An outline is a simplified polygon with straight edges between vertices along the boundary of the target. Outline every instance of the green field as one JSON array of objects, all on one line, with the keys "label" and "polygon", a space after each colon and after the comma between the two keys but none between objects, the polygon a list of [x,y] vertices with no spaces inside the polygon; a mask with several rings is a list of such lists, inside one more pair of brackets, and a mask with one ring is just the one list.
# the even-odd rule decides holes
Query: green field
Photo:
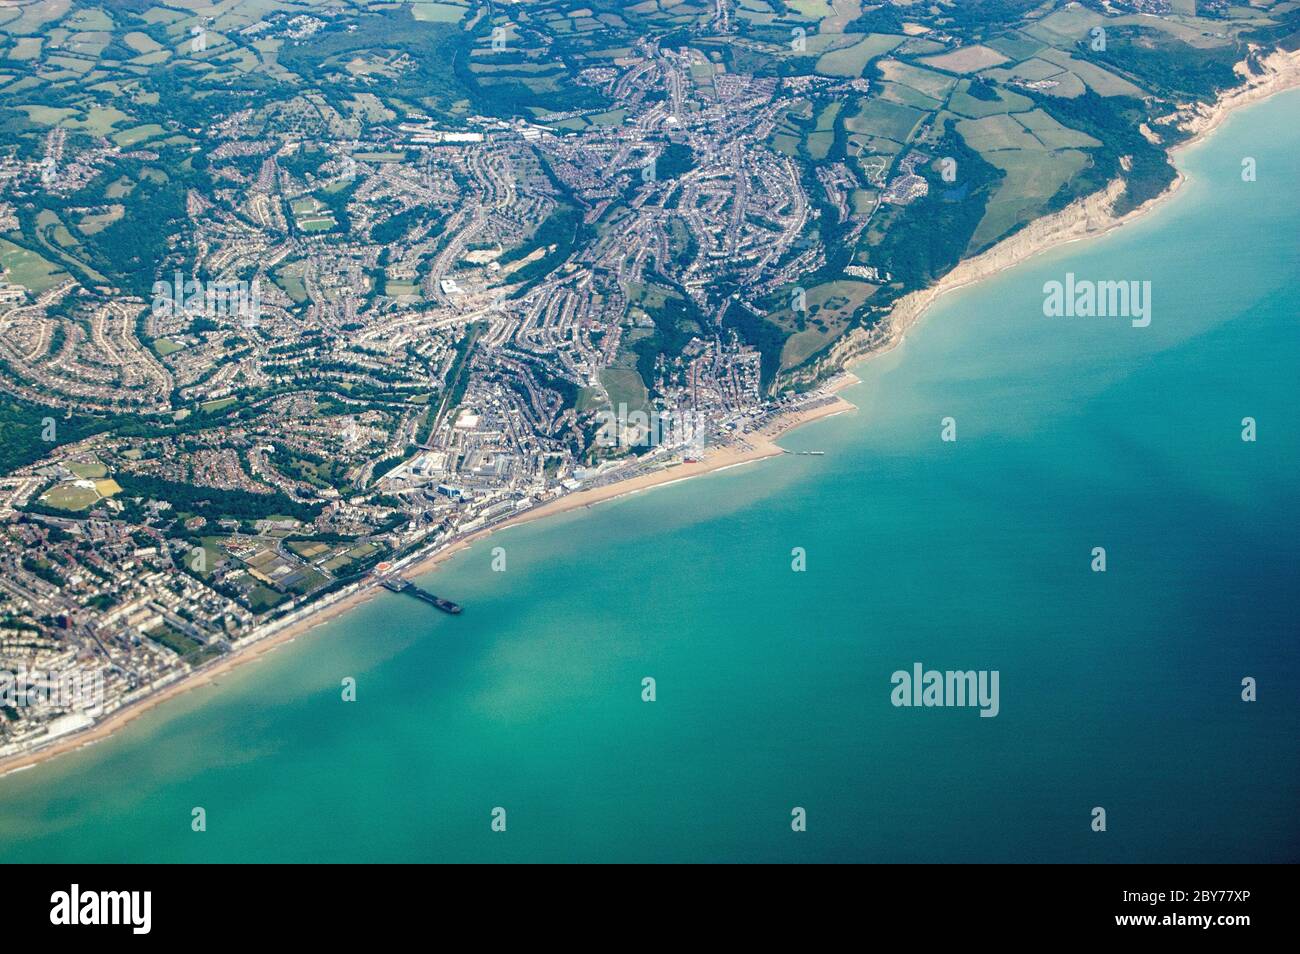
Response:
[{"label": "green field", "polygon": [[783,369],[796,367],[840,336],[855,311],[876,292],[877,286],[857,280],[843,279],[817,285],[808,289],[805,298],[806,311],[801,320],[787,306],[768,314],[768,320],[792,333],[781,350],[780,365]]},{"label": "green field", "polygon": [[870,61],[892,50],[902,41],[904,37],[879,34],[872,34],[850,46],[825,53],[817,60],[816,71],[825,75],[839,77],[859,77]]},{"label": "green field", "polygon": [[1006,176],[994,194],[970,243],[969,250],[975,253],[1016,227],[1036,216],[1043,205],[1073,176],[1083,169],[1088,160],[1085,154],[1076,150],[1045,151],[1039,150],[1005,150],[986,154],[985,159],[1005,172]]},{"label": "green field", "polygon": [[85,486],[79,481],[70,481],[56,485],[38,499],[39,503],[56,509],[76,512],[87,509],[100,500],[102,496],[93,485]]},{"label": "green field", "polygon": [[164,134],[166,130],[161,126],[156,124],[145,124],[116,133],[112,138],[117,145],[127,148]]},{"label": "green field", "polygon": [[306,196],[292,201],[291,206],[297,226],[304,231],[310,232],[327,231],[337,227],[337,222],[329,208],[319,200],[312,196]]},{"label": "green field", "polygon": [[1144,93],[1138,86],[1100,67],[1072,56],[1060,50],[1048,50],[1039,55],[1044,60],[1069,70],[1090,88],[1102,96],[1122,96],[1141,97]]},{"label": "green field", "polygon": [[970,80],[962,80],[954,90],[948,102],[948,109],[962,116],[976,119],[1000,113],[1011,113],[1033,109],[1034,102],[1026,96],[1003,88],[995,88],[994,93],[996,98],[992,100],[980,99],[969,94]]},{"label": "green field", "polygon": [[193,658],[199,656],[204,650],[203,645],[191,637],[170,626],[164,624],[146,632],[148,637],[176,653],[183,658]]},{"label": "green field", "polygon": [[77,230],[85,235],[94,235],[123,217],[125,210],[121,204],[114,204],[106,212],[98,213],[91,213],[84,216],[77,222]]},{"label": "green field", "polygon": [[934,100],[943,101],[958,82],[952,77],[927,69],[920,68],[897,60],[884,60],[877,64],[886,81],[905,85]]},{"label": "green field", "polygon": [[925,111],[879,99],[863,100],[857,112],[845,121],[845,126],[848,131],[891,140],[898,143],[906,143],[925,116]]},{"label": "green field", "polygon": [[992,115],[981,119],[959,121],[956,126],[958,132],[967,144],[988,158],[990,153],[1003,150],[1026,149],[1033,150],[1042,148],[1042,144],[1029,133],[1026,128],[1009,115]]},{"label": "green field", "polygon": [[20,285],[37,294],[43,292],[65,280],[69,277],[67,273],[29,249],[23,248],[5,239],[0,239],[0,264],[4,267],[6,280],[14,284]]},{"label": "green field", "polygon": [[629,411],[649,411],[649,396],[645,385],[636,369],[622,369],[610,367],[601,371],[601,381],[609,395],[611,407],[616,413],[621,406],[626,406]]},{"label": "green field", "polygon": [[1065,127],[1041,109],[1036,109],[1031,111],[1016,114],[1014,118],[1047,148],[1052,149],[1073,147],[1078,148],[1098,147],[1102,145],[1100,141],[1082,132]]}]

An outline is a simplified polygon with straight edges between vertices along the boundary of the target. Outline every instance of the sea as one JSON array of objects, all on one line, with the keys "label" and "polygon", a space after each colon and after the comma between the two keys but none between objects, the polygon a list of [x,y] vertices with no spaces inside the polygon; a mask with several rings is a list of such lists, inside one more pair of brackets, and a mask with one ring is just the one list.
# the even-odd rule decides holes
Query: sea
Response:
[{"label": "sea", "polygon": [[[861,382],[842,393],[858,410],[801,427],[781,440],[791,453],[510,529],[478,543],[417,582],[466,607],[459,618],[387,591],[255,662],[150,711],[110,739],[0,779],[0,860],[7,862],[531,861],[536,862],[1279,862],[1300,860],[1300,650],[1300,402],[1300,90],[1234,112],[1212,136],[1177,157],[1189,179],[1175,197],[1115,232],[1052,250],[939,300],[896,350],[855,367]],[[1149,325],[1124,317],[1046,317],[1045,285],[1081,281],[1149,282]],[[928,704],[896,687],[919,670],[997,675],[996,705]],[[931,702],[961,703],[946,687]]]}]

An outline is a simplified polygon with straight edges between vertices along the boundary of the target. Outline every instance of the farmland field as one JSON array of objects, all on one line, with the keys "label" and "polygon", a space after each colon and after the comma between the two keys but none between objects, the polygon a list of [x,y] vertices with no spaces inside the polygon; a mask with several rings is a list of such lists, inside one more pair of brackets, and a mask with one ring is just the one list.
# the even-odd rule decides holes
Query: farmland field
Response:
[{"label": "farmland field", "polygon": [[948,53],[923,58],[922,62],[940,69],[956,73],[970,73],[1007,62],[1007,57],[993,49],[980,45],[975,45],[958,49]]},{"label": "farmland field", "polygon": [[37,294],[43,292],[69,277],[66,272],[46,260],[34,252],[16,245],[5,239],[0,239],[0,264],[4,267],[6,280],[14,284],[20,285]]},{"label": "farmland field", "polygon": [[868,62],[892,50],[902,41],[903,37],[877,34],[873,34],[851,46],[826,53],[817,60],[816,71],[829,76],[850,77],[860,76]]},{"label": "farmland field", "polygon": [[983,158],[1007,173],[989,203],[969,246],[971,253],[983,248],[1034,216],[1055,193],[1087,164],[1087,155],[1077,150],[1063,150],[1048,152],[1039,150],[1007,150],[990,152]]},{"label": "farmland field", "polygon": [[845,121],[845,128],[851,132],[862,132],[889,139],[899,143],[906,143],[917,126],[926,114],[922,110],[880,100],[865,100],[861,105],[857,113]]}]

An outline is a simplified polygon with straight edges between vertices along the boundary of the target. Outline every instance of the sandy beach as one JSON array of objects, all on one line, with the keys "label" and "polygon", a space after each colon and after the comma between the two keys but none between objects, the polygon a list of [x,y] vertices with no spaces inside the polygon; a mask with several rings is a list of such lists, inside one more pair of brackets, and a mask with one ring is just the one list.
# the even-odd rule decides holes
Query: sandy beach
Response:
[{"label": "sandy beach", "polygon": [[436,552],[420,557],[402,568],[404,577],[428,572],[447,559],[496,532],[536,520],[592,506],[606,501],[786,453],[776,442],[780,436],[806,423],[857,409],[854,405],[834,393],[859,381],[854,375],[845,373],[824,388],[828,395],[835,395],[834,400],[810,409],[778,416],[769,426],[744,434],[743,445],[712,448],[699,461],[681,462],[652,473],[563,496],[526,511],[499,525],[476,532]]},{"label": "sandy beach", "polygon": [[367,587],[328,604],[315,607],[311,615],[260,637],[252,636],[228,654],[202,668],[181,676],[173,682],[121,707],[84,730],[66,735],[28,750],[12,754],[0,760],[0,777],[28,768],[64,753],[92,745],[110,736],[139,717],[174,697],[198,688],[217,685],[221,677],[237,667],[258,660],[271,651],[313,628],[374,597],[377,592],[373,587]]},{"label": "sandy beach", "polygon": [[[1164,192],[1124,215],[1115,215],[1114,204],[1124,186],[1118,179],[1096,193],[1077,200],[1061,211],[1033,222],[1013,236],[957,266],[933,286],[902,297],[882,324],[851,336],[833,350],[827,362],[841,368],[886,352],[902,342],[907,332],[941,296],[998,273],[1048,249],[1104,234],[1140,217],[1176,193],[1185,179],[1181,172]],[[420,575],[499,530],[784,453],[776,440],[797,426],[856,408],[834,393],[858,380],[843,370],[820,390],[833,398],[815,407],[780,415],[763,428],[725,446],[712,449],[699,461],[684,462],[627,480],[568,494],[523,512],[505,522],[468,535],[433,552],[405,558],[399,569],[404,576]],[[52,740],[47,744],[0,758],[0,776],[20,771],[59,755],[103,740],[145,713],[188,690],[211,685],[235,668],[252,661],[377,595],[377,588],[371,580],[301,611],[301,616],[267,625],[239,644],[231,653],[113,712],[87,729]],[[1234,109],[1300,85],[1300,52],[1277,52],[1264,59],[1264,73],[1243,75],[1243,85],[1220,96],[1214,103],[1187,108],[1180,116],[1180,126],[1193,135],[1172,150],[1173,155],[1209,135]]]},{"label": "sandy beach", "polygon": [[[834,392],[858,382],[852,374],[844,373],[821,390],[832,399],[811,408],[781,414],[763,428],[746,434],[733,445],[712,448],[698,461],[684,462],[638,477],[564,495],[489,528],[485,528],[430,552],[407,557],[400,565],[400,574],[407,578],[427,573],[463,550],[499,531],[535,520],[591,506],[635,493],[785,453],[775,442],[779,436],[809,422],[857,409]],[[305,607],[300,618],[277,621],[250,635],[225,656],[119,708],[88,728],[0,759],[0,777],[24,770],[58,755],[100,742],[148,711],[181,694],[202,687],[216,685],[221,677],[239,666],[257,660],[282,645],[375,597],[380,592],[373,577],[331,600]]]}]

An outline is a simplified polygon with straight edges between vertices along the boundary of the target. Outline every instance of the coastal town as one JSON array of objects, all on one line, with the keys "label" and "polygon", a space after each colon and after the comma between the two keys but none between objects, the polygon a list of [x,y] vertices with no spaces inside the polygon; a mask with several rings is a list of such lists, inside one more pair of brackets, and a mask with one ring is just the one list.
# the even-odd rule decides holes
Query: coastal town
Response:
[{"label": "coastal town", "polygon": [[[75,734],[380,587],[490,532],[529,518],[781,452],[772,441],[787,428],[852,407],[837,396],[848,360],[896,343],[911,297],[1028,226],[1119,181],[1107,204],[1120,215],[1159,195],[1174,180],[1165,156],[1224,85],[1184,91],[1085,52],[1100,24],[1121,44],[1141,29],[1231,64],[1244,57],[1267,75],[1252,32],[1294,27],[1294,4],[1260,4],[1258,17],[1208,3],[1049,3],[1002,23],[972,24],[949,6],[720,2],[707,4],[402,4],[366,15],[268,2],[260,15],[130,17],[75,3],[65,22],[19,2],[8,59],[33,63],[32,86],[0,78],[0,104],[26,124],[0,157],[0,430],[8,444],[0,481],[0,720],[0,758],[22,754]],[[198,64],[222,80],[175,79],[171,61]]]}]

